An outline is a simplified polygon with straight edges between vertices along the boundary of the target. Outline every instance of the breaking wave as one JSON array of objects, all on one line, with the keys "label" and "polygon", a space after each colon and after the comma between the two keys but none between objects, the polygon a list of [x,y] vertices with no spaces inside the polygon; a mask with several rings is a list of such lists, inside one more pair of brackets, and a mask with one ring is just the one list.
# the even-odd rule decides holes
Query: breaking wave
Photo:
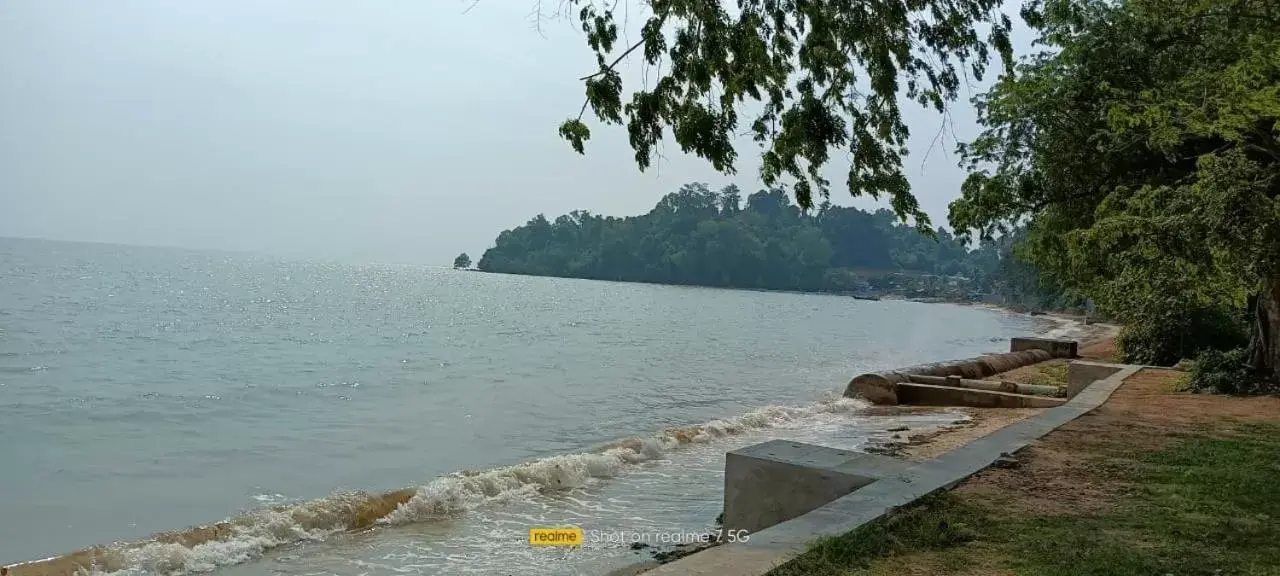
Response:
[{"label": "breaking wave", "polygon": [[218,567],[246,562],[275,547],[302,542],[323,540],[333,534],[456,517],[480,506],[499,504],[540,494],[583,487],[593,480],[613,478],[638,463],[662,459],[666,454],[689,444],[703,443],[764,429],[807,423],[827,415],[854,414],[870,405],[864,401],[831,395],[818,402],[803,406],[771,406],[693,426],[667,429],[650,436],[628,438],[581,453],[554,456],[517,465],[474,471],[462,471],[435,479],[423,485],[380,494],[362,492],[342,493],[293,505],[262,508],[215,524],[159,534],[149,540],[83,550],[54,558],[10,567],[12,576],[51,574],[177,575],[210,571]]}]

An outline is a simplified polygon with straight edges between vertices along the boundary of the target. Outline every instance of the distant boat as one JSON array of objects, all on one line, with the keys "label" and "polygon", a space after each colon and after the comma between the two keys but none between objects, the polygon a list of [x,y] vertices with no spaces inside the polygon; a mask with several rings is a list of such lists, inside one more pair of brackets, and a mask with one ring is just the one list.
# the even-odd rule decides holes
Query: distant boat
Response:
[{"label": "distant boat", "polygon": [[881,299],[877,296],[873,295],[858,295],[854,294],[856,295],[852,295],[853,298],[859,300],[878,301]]}]

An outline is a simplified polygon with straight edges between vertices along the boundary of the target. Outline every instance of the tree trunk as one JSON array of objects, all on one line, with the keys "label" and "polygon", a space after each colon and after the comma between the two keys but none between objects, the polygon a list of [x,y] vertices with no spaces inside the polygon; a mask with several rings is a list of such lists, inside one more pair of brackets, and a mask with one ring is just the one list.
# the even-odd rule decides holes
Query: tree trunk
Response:
[{"label": "tree trunk", "polygon": [[1280,381],[1280,276],[1272,275],[1263,279],[1262,288],[1256,299],[1254,326],[1252,337],[1252,348],[1251,365],[1260,375],[1273,381]]}]

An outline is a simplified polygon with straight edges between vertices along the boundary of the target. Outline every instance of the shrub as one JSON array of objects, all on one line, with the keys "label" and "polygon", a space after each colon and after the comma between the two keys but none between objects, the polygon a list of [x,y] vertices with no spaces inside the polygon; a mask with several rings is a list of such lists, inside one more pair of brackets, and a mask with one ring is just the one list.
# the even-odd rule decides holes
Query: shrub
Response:
[{"label": "shrub", "polygon": [[1277,387],[1257,376],[1248,364],[1249,352],[1247,348],[1237,348],[1226,351],[1214,350],[1205,350],[1198,355],[1192,363],[1187,380],[1187,387],[1193,391],[1235,395],[1258,395],[1278,392]]},{"label": "shrub", "polygon": [[1170,366],[1185,358],[1194,357],[1207,350],[1232,350],[1248,345],[1248,331],[1241,312],[1235,308],[1224,306],[1201,306],[1184,311],[1161,310],[1151,312],[1127,321],[1118,338],[1118,344],[1124,361],[1131,363]]}]

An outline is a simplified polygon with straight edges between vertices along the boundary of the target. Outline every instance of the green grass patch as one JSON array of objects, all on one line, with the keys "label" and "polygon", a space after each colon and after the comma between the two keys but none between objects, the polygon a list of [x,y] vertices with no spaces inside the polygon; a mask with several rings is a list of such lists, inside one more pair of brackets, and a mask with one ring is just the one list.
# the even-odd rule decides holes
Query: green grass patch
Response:
[{"label": "green grass patch", "polygon": [[906,572],[909,565],[930,574],[981,573],[991,569],[1029,575],[1280,574],[1280,424],[1226,423],[1211,436],[1204,433],[1176,438],[1166,450],[1142,451],[1129,446],[1110,446],[1096,453],[1082,454],[1097,482],[1108,482],[1120,492],[1098,512],[1036,515],[1034,507],[1003,506],[1001,500],[981,500],[969,494],[939,493],[880,521],[841,536],[816,543],[809,551],[770,573],[775,576],[891,574]]},{"label": "green grass patch", "polygon": [[951,548],[973,540],[977,534],[962,522],[958,521],[963,514],[957,509],[962,505],[951,493],[938,493],[924,498],[913,505],[878,521],[841,536],[821,540],[803,555],[769,573],[774,576],[797,576],[815,574],[844,574],[869,567],[874,559],[903,554],[919,550],[938,550]]},{"label": "green grass patch", "polygon": [[1060,363],[1056,364],[1049,364],[1040,368],[1039,374],[1029,380],[1030,384],[1065,388],[1067,384],[1069,366],[1065,363]]}]

